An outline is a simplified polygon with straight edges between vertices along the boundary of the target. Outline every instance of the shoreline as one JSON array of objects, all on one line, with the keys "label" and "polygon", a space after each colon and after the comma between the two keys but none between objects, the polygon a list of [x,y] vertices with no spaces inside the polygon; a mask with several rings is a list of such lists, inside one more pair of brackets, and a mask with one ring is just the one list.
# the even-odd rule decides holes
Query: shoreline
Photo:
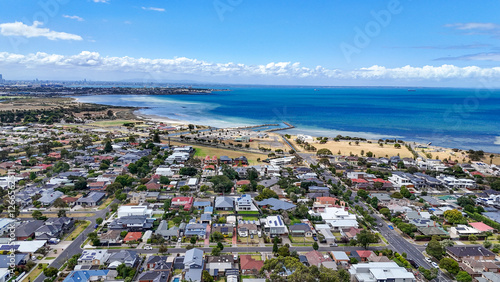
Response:
[{"label": "shoreline", "polygon": [[[358,132],[341,130],[325,129],[316,127],[306,128],[302,125],[294,125],[285,130],[273,130],[273,132],[282,136],[286,134],[295,135],[300,134],[309,135],[315,137],[329,137],[334,138],[338,135],[364,138],[373,142],[378,142],[379,139],[394,139],[401,140],[408,144],[412,144],[425,146],[429,143],[433,143],[432,148],[437,149],[458,149],[465,151],[471,149],[464,146],[454,146],[453,144],[443,145],[439,145],[439,140],[427,140],[407,138],[407,136],[385,134],[381,134],[370,132]],[[231,120],[219,119],[202,118],[202,120],[192,120],[180,118],[179,119],[156,114],[146,114],[141,112],[141,110],[154,109],[154,107],[133,107],[131,114],[144,121],[159,122],[170,124],[183,125],[192,124],[200,126],[218,128],[239,128],[259,126],[267,122],[251,122],[244,120],[239,122]],[[489,153],[499,154],[499,152],[490,149],[478,148],[476,150],[482,150]],[[99,104],[114,107],[114,105],[107,103],[101,103]],[[89,103],[87,102],[82,102],[76,97],[71,97],[81,103]],[[500,143],[500,136],[494,144]]]}]

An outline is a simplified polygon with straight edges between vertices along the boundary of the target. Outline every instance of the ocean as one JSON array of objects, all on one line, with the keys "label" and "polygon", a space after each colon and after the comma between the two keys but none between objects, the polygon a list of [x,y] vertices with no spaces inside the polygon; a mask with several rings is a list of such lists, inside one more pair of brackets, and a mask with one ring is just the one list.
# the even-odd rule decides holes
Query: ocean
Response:
[{"label": "ocean", "polygon": [[116,95],[85,96],[77,97],[80,101],[85,102],[119,106],[148,107],[139,111],[144,114],[155,115],[217,127],[227,127],[287,122],[297,127],[280,133],[303,133],[318,136],[332,136],[340,135],[373,139],[394,138],[422,143],[430,143],[434,145],[452,148],[482,150],[489,152],[500,153],[500,90],[481,89],[429,88],[375,88],[279,87],[241,87],[227,86],[231,91],[214,93],[207,95],[184,95],[150,96]]}]

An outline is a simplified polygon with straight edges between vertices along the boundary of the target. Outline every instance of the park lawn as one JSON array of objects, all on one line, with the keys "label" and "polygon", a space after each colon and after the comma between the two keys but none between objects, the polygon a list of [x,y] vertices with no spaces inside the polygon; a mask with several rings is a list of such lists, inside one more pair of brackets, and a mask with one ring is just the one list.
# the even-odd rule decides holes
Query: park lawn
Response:
[{"label": "park lawn", "polygon": [[256,161],[258,158],[263,160],[268,158],[266,154],[253,153],[249,152],[231,150],[227,149],[210,147],[206,146],[193,146],[196,150],[194,157],[205,158],[207,155],[220,157],[221,156],[227,156],[231,158],[237,158],[235,157],[245,156],[249,162],[250,165],[255,165],[261,162]]},{"label": "park lawn", "polygon": [[73,241],[79,234],[83,232],[83,230],[87,228],[89,226],[90,222],[91,221],[86,221],[83,223],[78,223],[77,225],[71,234],[68,235],[65,239],[65,241]]},{"label": "park lawn", "polygon": [[261,214],[257,211],[238,211],[238,214],[245,214],[256,215],[254,214],[258,215]]},{"label": "park lawn", "polygon": [[243,220],[251,220],[258,221],[259,219],[258,217],[250,216],[247,216],[243,217]]},{"label": "park lawn", "polygon": [[21,281],[24,282],[33,281],[42,273],[44,266],[45,267],[49,264],[45,264],[44,263],[40,264],[43,266],[42,268],[38,268],[38,264],[34,266],[34,267],[30,273]]},{"label": "park lawn", "polygon": [[104,209],[112,202],[114,198],[112,197],[108,197],[110,198],[106,199],[106,201],[99,206],[98,210],[100,210]]},{"label": "park lawn", "polygon": [[295,218],[291,219],[293,218],[289,219],[291,220],[290,224],[293,224],[291,225],[301,223],[300,219]]}]

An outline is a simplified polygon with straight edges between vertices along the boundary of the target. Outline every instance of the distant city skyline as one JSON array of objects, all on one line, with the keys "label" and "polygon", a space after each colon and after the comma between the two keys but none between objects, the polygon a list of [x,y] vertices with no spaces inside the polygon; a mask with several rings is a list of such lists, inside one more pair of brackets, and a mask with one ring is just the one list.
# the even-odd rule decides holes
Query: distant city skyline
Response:
[{"label": "distant city skyline", "polygon": [[205,83],[341,86],[391,86],[500,87],[500,23],[497,14],[500,9],[500,2],[485,2],[480,5],[469,1],[437,2],[409,1],[317,1],[313,2],[284,0],[270,1],[219,0],[207,1],[164,1],[98,0],[74,1],[62,0],[28,1],[5,0],[0,3],[0,72],[6,80],[71,80],[159,82],[172,81],[189,81]]}]

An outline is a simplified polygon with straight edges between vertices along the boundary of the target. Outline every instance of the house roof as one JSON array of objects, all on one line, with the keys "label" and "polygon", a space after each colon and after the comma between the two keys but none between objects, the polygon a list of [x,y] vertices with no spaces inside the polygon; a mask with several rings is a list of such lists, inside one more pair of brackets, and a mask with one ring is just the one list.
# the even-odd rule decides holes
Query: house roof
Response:
[{"label": "house roof", "polygon": [[240,255],[240,266],[242,270],[252,270],[254,269],[258,271],[261,269],[264,263],[262,260],[257,260],[253,259],[251,255]]},{"label": "house roof", "polygon": [[142,232],[128,232],[124,239],[123,240],[124,242],[133,241],[138,241],[142,236]]},{"label": "house roof", "polygon": [[294,204],[277,199],[273,198],[264,199],[264,200],[256,203],[260,206],[269,206],[271,210],[277,210],[275,211],[282,210],[288,210],[292,209],[296,207]]},{"label": "house roof", "polygon": [[234,206],[234,199],[235,198],[222,196],[223,197],[217,197],[215,200],[215,208],[233,208]]},{"label": "house roof", "polygon": [[483,232],[490,231],[494,230],[495,229],[487,225],[482,222],[473,222],[468,224],[479,231]]},{"label": "house roof", "polygon": [[358,250],[356,251],[360,258],[366,258],[370,257],[373,253],[372,251],[368,250]]},{"label": "house roof", "polygon": [[77,271],[73,271],[62,281],[65,282],[85,282],[90,281],[90,278],[96,276],[106,276],[109,272],[109,270],[79,270]]},{"label": "house roof", "polygon": [[333,261],[327,256],[325,256],[321,253],[318,251],[314,250],[305,254],[310,265],[314,265],[319,266],[322,262],[329,261]]},{"label": "house roof", "polygon": [[487,249],[480,245],[478,246],[479,245],[472,246],[474,245],[471,245],[467,246],[455,246],[447,247],[446,250],[455,256],[460,258],[464,257],[481,256],[495,256],[495,254]]}]

